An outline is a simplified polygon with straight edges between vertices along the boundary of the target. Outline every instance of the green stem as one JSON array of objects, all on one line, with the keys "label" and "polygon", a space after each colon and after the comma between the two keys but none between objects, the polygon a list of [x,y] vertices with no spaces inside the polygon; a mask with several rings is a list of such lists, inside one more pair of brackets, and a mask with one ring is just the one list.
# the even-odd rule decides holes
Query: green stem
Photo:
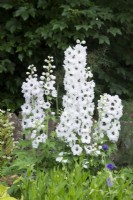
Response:
[{"label": "green stem", "polygon": [[[47,112],[47,119],[46,123],[47,129],[46,131],[47,135],[48,136],[49,131],[48,133],[49,125],[49,112]],[[47,95],[47,102],[49,102],[49,99]],[[50,112],[51,112],[51,111],[50,110]]]},{"label": "green stem", "polygon": [[56,109],[57,117],[59,114],[59,109],[58,96],[58,92],[59,86],[57,84],[57,91],[56,104]]}]

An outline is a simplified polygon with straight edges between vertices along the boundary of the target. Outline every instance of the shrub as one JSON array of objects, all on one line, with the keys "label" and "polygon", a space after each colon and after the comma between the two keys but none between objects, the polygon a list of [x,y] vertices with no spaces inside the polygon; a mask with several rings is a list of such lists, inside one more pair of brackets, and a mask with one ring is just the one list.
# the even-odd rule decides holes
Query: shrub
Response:
[{"label": "shrub", "polygon": [[13,126],[11,122],[9,120],[9,115],[11,114],[4,112],[6,111],[0,110],[0,165],[2,165],[4,161],[9,160],[13,149]]}]

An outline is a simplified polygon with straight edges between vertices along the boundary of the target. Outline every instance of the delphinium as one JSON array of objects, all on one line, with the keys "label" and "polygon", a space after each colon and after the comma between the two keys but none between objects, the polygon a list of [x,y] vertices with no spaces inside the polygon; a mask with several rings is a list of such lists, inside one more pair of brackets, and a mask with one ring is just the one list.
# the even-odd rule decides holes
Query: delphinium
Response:
[{"label": "delphinium", "polygon": [[[87,154],[90,152],[90,148],[92,148],[91,127],[92,129],[93,124],[94,102],[93,104],[94,94],[94,90],[95,84],[93,80],[89,80],[92,78],[92,74],[90,68],[86,69],[86,57],[87,55],[86,50],[86,46],[83,46],[84,42],[77,41],[76,47],[71,48],[70,46],[65,52],[64,67],[65,71],[64,86],[66,93],[63,98],[63,104],[64,110],[60,118],[60,122],[56,130],[58,139],[59,138],[63,139],[71,149],[73,155],[80,155],[84,150]],[[93,147],[95,146],[93,143]]]},{"label": "delphinium", "polygon": [[98,102],[98,111],[99,115],[98,124],[98,130],[101,136],[103,137],[105,136],[110,141],[114,143],[118,141],[120,128],[120,119],[122,115],[123,107],[121,101],[121,99],[116,95],[112,96],[108,94],[103,94]]},{"label": "delphinium", "polygon": [[45,71],[46,72],[42,72],[42,76],[41,74],[40,79],[41,81],[40,82],[43,86],[45,96],[46,94],[47,100],[50,99],[52,98],[50,97],[57,97],[57,92],[55,86],[55,82],[56,78],[53,74],[53,69],[55,69],[55,65],[52,65],[53,60],[54,61],[52,56],[48,56],[48,59],[45,59],[45,61],[47,64],[48,65],[43,65],[43,67]]},{"label": "delphinium", "polygon": [[[87,47],[83,45],[86,43],[78,41],[75,47],[68,47],[65,52],[64,67],[65,71],[64,86],[66,93],[63,97],[63,105],[64,109],[62,113],[60,118],[60,122],[57,127],[56,131],[57,133],[57,137],[66,142],[67,146],[71,149],[72,154],[79,156],[85,154],[88,156],[97,156],[103,154],[105,149],[107,150],[107,147],[108,141],[113,142],[117,142],[119,136],[120,124],[119,120],[122,115],[122,106],[120,98],[117,95],[113,96],[107,94],[101,95],[101,98],[98,102],[98,106],[99,118],[97,121],[93,119],[94,109],[94,105],[93,101],[94,97],[94,91],[95,83],[92,79],[93,75],[90,70],[91,69],[85,65],[87,65],[86,61],[87,53],[86,51]],[[66,152],[63,152],[61,156],[57,157],[57,161],[63,161],[63,154],[65,158]],[[84,159],[84,166],[87,167],[88,161],[87,159]],[[104,142],[107,142],[106,147],[104,144]],[[104,149],[103,150],[102,145],[104,145]]]},{"label": "delphinium", "polygon": [[31,134],[30,135],[30,136],[32,140],[32,144],[33,148],[38,148],[39,143],[45,143],[47,138],[47,136],[45,128],[44,123],[46,116],[46,111],[50,108],[51,104],[49,101],[49,98],[45,98],[46,96],[48,97],[49,96],[56,97],[57,94],[54,86],[55,82],[55,77],[56,76],[52,75],[53,70],[51,69],[56,67],[51,64],[53,62],[53,58],[51,57],[47,57],[49,58],[44,61],[47,63],[47,67],[45,64],[43,67],[44,68],[46,72],[42,72],[42,74],[39,78],[36,72],[37,70],[35,66],[31,64],[28,68],[29,72],[27,72],[28,77],[22,86],[22,92],[25,99],[25,103],[22,106],[22,126],[23,130],[29,130]]}]

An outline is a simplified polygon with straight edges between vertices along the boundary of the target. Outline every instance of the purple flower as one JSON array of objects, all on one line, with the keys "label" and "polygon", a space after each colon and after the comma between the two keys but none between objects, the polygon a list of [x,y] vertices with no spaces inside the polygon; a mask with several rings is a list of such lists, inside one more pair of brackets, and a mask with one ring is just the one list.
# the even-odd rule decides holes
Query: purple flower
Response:
[{"label": "purple flower", "polygon": [[108,150],[108,145],[106,144],[105,143],[102,147],[103,150]]},{"label": "purple flower", "polygon": [[111,164],[107,164],[106,167],[107,169],[112,170],[113,170],[115,166],[114,165],[110,163]]},{"label": "purple flower", "polygon": [[112,187],[113,183],[111,179],[112,178],[108,178],[106,181],[106,184],[110,187]]}]

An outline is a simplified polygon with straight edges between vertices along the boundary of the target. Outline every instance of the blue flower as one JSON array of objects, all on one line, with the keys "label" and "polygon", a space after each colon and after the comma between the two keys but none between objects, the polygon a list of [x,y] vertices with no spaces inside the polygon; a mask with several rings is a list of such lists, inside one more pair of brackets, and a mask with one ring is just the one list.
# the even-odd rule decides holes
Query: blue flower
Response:
[{"label": "blue flower", "polygon": [[111,179],[112,178],[108,178],[106,181],[106,184],[110,187],[112,187],[113,183]]},{"label": "blue flower", "polygon": [[108,145],[106,144],[105,143],[102,147],[103,150],[108,150]]},{"label": "blue flower", "polygon": [[106,167],[107,169],[112,170],[113,170],[115,166],[114,165],[110,163],[111,164],[107,164]]}]

